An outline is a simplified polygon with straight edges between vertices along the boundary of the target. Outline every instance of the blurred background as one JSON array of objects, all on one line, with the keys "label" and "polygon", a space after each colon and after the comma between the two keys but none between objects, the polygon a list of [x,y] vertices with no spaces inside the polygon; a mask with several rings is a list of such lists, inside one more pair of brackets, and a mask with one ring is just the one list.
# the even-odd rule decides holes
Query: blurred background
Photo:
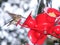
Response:
[{"label": "blurred background", "polygon": [[[20,27],[22,26],[18,25],[16,26],[17,21],[21,19],[22,19],[21,24],[23,23],[30,13],[32,10],[32,16],[34,17],[39,13],[43,12],[43,10],[45,7],[49,7],[54,8],[58,10],[60,10],[60,0],[0,0],[0,45],[35,45],[32,43],[31,42],[28,37],[27,34],[29,30],[29,28],[22,27],[24,28],[21,29]],[[59,45],[59,39],[56,38],[49,35],[48,34],[48,39],[45,41],[43,45],[55,45]],[[56,43],[57,44],[55,44],[55,43]]]}]

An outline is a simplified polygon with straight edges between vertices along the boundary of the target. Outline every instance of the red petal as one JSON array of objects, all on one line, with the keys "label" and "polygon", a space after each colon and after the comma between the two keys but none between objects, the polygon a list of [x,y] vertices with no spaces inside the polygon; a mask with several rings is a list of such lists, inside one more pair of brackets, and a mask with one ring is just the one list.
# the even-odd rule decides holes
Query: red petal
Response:
[{"label": "red petal", "polygon": [[31,41],[31,42],[35,44],[37,41],[41,36],[41,34],[40,33],[33,30],[31,30],[28,32],[28,36]]}]

